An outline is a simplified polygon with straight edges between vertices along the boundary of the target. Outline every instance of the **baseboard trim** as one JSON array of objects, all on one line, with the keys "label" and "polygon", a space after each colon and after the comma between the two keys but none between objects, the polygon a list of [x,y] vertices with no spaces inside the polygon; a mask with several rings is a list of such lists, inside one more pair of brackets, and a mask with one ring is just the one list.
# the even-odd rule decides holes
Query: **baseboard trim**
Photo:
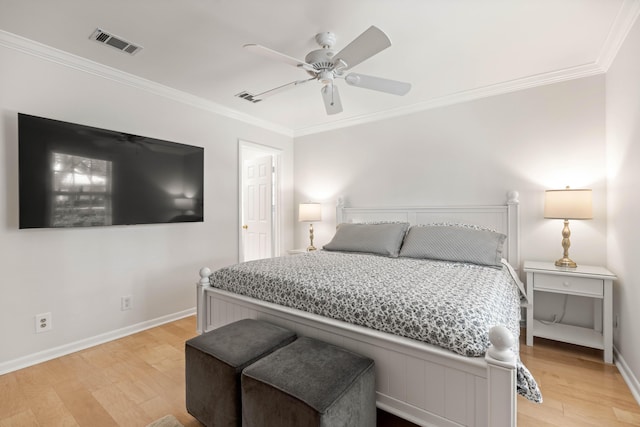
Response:
[{"label": "baseboard trim", "polygon": [[66,355],[117,339],[130,335],[167,323],[196,314],[196,307],[192,308],[146,321],[123,328],[84,339],[50,349],[0,363],[0,375],[28,367],[40,363]]},{"label": "baseboard trim", "polygon": [[640,382],[629,367],[624,359],[616,347],[614,345],[614,350],[615,364],[629,388],[636,401],[640,406]]}]

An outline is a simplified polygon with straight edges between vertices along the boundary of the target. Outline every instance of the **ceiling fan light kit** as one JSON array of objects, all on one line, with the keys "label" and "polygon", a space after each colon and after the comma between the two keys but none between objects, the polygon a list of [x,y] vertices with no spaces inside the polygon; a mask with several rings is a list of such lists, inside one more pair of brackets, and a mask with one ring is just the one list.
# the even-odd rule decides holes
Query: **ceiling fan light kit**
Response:
[{"label": "ceiling fan light kit", "polygon": [[412,84],[378,77],[352,73],[344,75],[344,72],[391,46],[391,42],[384,32],[372,25],[340,51],[336,53],[332,48],[336,40],[335,34],[328,32],[317,33],[314,40],[322,47],[308,53],[303,61],[257,44],[246,44],[244,48],[268,58],[305,70],[312,77],[305,80],[297,80],[263,92],[258,94],[252,94],[246,91],[240,92],[236,96],[256,104],[268,97],[313,80],[318,80],[322,85],[321,92],[327,114],[336,114],[343,111],[337,86],[334,79],[344,79],[349,85],[401,96],[407,94]]}]

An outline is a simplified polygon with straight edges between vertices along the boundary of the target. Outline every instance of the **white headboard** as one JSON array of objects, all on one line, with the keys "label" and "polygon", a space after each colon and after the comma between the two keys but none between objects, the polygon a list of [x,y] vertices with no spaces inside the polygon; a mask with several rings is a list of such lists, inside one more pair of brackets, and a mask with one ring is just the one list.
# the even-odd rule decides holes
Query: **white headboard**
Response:
[{"label": "white headboard", "polygon": [[408,222],[412,225],[447,222],[452,223],[461,223],[485,226],[507,235],[504,252],[509,263],[517,270],[520,266],[519,197],[518,191],[508,191],[505,205],[481,205],[447,206],[397,207],[346,207],[342,198],[338,200],[336,215],[337,224],[343,223],[381,221],[397,221]]}]

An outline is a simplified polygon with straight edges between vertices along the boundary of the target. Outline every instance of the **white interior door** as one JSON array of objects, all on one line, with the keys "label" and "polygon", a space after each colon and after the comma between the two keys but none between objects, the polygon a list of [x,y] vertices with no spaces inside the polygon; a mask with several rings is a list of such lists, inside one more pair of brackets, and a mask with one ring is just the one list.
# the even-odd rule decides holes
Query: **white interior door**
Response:
[{"label": "white interior door", "polygon": [[273,205],[272,188],[273,165],[272,156],[268,155],[244,161],[243,170],[243,233],[244,261],[271,257],[272,221],[272,209]]}]

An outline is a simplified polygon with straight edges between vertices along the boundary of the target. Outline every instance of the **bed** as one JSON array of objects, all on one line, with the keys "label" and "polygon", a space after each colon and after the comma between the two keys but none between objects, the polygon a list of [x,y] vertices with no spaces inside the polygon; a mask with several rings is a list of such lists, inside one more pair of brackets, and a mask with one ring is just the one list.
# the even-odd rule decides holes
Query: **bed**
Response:
[{"label": "bed", "polygon": [[[207,268],[201,269],[197,296],[198,331],[202,333],[243,318],[263,319],[293,329],[300,335],[315,337],[371,357],[376,361],[377,406],[422,426],[515,426],[517,389],[534,401],[540,395],[534,382],[512,349],[517,347],[522,286],[513,267],[519,267],[518,222],[519,217],[517,192],[509,192],[506,205],[476,206],[389,208],[352,208],[339,201],[336,213],[337,224],[341,224],[326,251],[239,264],[212,272]],[[448,240],[451,232],[460,233],[484,233],[490,248],[497,243],[500,251],[471,264],[448,259],[424,259],[421,238],[445,231]],[[445,291],[452,299],[439,305],[418,304],[417,315],[402,320],[391,309],[413,293],[428,295],[423,301],[441,301],[429,293],[441,287],[421,278],[434,276],[449,282],[460,281],[463,288],[448,287]],[[447,307],[435,322],[457,324],[467,317],[455,311],[462,301],[475,292],[496,304],[476,317],[468,317],[457,336],[454,329],[429,329],[426,317]],[[363,229],[375,243],[367,242],[364,248],[349,246]],[[382,278],[383,285],[377,290],[370,287],[373,277]],[[397,250],[393,241],[401,234],[402,238]],[[380,253],[369,253],[371,247],[382,248]],[[467,286],[469,282],[488,282],[484,285]],[[312,287],[302,288],[302,282],[309,282]],[[437,225],[422,228],[419,224]],[[476,308],[464,308],[466,313]]]}]

